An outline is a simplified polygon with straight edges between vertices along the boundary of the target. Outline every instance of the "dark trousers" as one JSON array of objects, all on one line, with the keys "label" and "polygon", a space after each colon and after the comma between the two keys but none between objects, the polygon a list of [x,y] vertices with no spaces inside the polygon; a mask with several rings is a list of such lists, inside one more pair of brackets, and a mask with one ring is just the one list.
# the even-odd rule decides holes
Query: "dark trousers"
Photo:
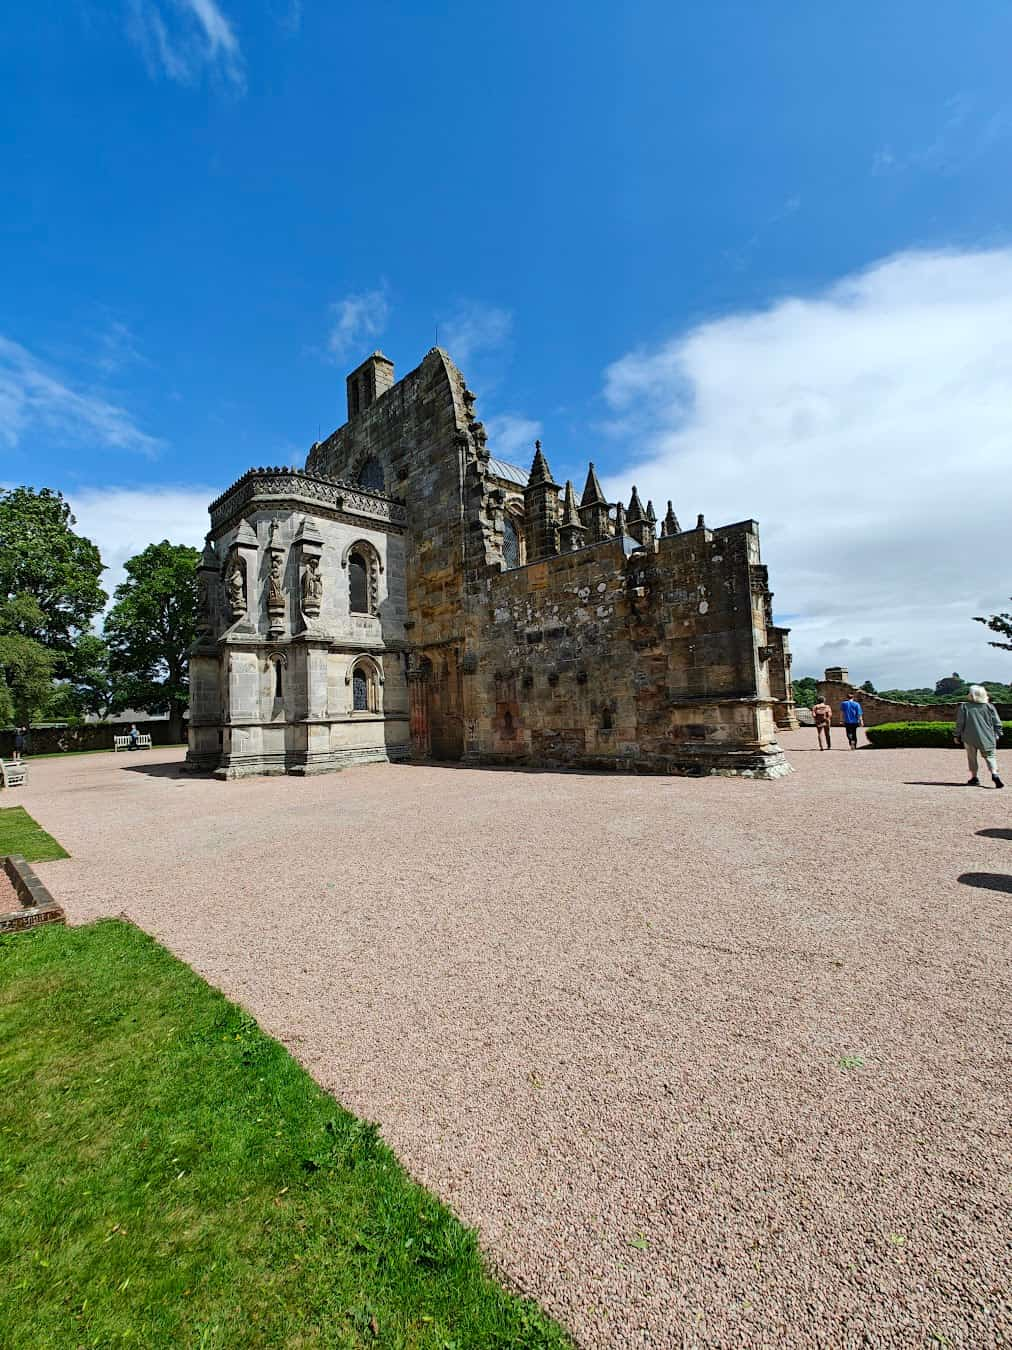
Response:
[{"label": "dark trousers", "polygon": [[856,748],[858,743],[858,724],[845,724],[845,729],[848,741],[852,747]]}]

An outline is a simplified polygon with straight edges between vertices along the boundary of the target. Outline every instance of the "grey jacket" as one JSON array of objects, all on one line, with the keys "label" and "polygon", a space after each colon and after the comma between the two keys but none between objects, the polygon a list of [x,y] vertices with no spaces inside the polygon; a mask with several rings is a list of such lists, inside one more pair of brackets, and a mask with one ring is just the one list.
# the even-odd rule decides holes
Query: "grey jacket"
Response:
[{"label": "grey jacket", "polygon": [[996,708],[992,703],[963,702],[959,706],[956,723],[955,734],[966,743],[980,750],[993,751],[1002,733],[1002,724]]}]

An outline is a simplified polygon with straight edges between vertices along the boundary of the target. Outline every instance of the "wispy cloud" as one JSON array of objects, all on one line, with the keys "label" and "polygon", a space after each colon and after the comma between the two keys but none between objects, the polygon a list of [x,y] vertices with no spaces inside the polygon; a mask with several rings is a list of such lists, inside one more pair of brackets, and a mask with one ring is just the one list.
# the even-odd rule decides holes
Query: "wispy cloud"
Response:
[{"label": "wispy cloud", "polygon": [[0,441],[14,449],[25,434],[41,429],[57,433],[71,443],[138,452],[153,456],[161,442],[140,429],[129,412],[92,390],[75,388],[60,374],[51,370],[25,347],[0,335]]},{"label": "wispy cloud", "polygon": [[514,462],[526,468],[533,457],[533,442],[542,432],[542,422],[516,414],[506,413],[488,418],[485,424],[490,452],[496,457]]},{"label": "wispy cloud", "polygon": [[214,73],[240,92],[245,86],[244,64],[240,44],[232,25],[215,0],[128,0],[128,33],[142,53],[150,73],[154,76],[164,75],[178,83],[195,84],[204,73]]},{"label": "wispy cloud", "polygon": [[916,172],[944,174],[955,173],[965,165],[1012,136],[1012,103],[984,108],[979,98],[969,92],[959,92],[945,101],[932,134],[922,141],[899,149],[889,144],[879,147],[873,155],[871,169],[873,176],[884,177]]},{"label": "wispy cloud", "polygon": [[604,394],[614,416],[612,427],[640,446],[621,473],[603,484],[608,495],[627,494],[632,481],[657,503],[672,498],[683,522],[703,510],[710,525],[751,517],[759,519],[778,611],[792,614],[796,672],[817,673],[852,648],[851,673],[885,687],[921,685],[957,668],[971,678],[1000,678],[1000,666],[971,615],[998,612],[1008,592],[1008,522],[1012,515],[1012,423],[1007,406],[1012,372],[1012,248],[974,252],[909,252],[884,260],[814,295],[785,298],[764,310],[732,314],[625,356],[606,371]]},{"label": "wispy cloud", "polygon": [[447,316],[439,320],[439,345],[446,349],[457,365],[462,366],[476,357],[499,351],[507,345],[512,335],[513,316],[510,310],[476,301],[462,301]]},{"label": "wispy cloud", "polygon": [[[390,308],[385,286],[374,290],[350,295],[331,304],[332,323],[327,340],[327,351],[332,361],[342,362],[350,356],[355,357],[362,346],[376,340],[385,328]],[[363,358],[368,354],[361,352]]]}]

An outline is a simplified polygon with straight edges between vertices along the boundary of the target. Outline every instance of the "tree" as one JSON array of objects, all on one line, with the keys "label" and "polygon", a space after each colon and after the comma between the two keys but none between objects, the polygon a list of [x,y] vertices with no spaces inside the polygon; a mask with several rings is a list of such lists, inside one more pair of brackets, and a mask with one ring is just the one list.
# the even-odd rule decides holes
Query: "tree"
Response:
[{"label": "tree", "polygon": [[56,653],[55,672],[63,675],[75,643],[108,599],[99,582],[103,566],[97,546],[71,529],[77,523],[61,493],[45,488],[38,491],[22,486],[0,492],[0,633],[20,635]]},{"label": "tree", "polygon": [[1001,613],[988,617],[974,616],[974,621],[983,623],[988,629],[1005,637],[1009,641],[989,641],[989,645],[994,647],[1012,651],[1012,613]]},{"label": "tree", "polygon": [[44,647],[31,639],[18,634],[0,635],[0,721],[29,725],[48,704],[53,692],[54,655]]},{"label": "tree", "polygon": [[90,715],[103,720],[119,708],[127,706],[122,697],[121,682],[111,669],[111,655],[108,644],[103,638],[95,634],[85,634],[79,639],[72,656],[66,689],[69,708],[79,716]]},{"label": "tree", "polygon": [[814,677],[803,677],[792,682],[792,688],[795,703],[799,706],[806,707],[813,707],[819,698],[818,683]]},{"label": "tree", "polygon": [[863,683],[860,687],[862,691],[871,694],[876,693],[875,687],[870,679],[863,682]]},{"label": "tree", "polygon": [[171,738],[182,739],[182,716],[188,702],[188,651],[195,638],[196,600],[196,570],[200,555],[196,549],[164,541],[151,545],[124,564],[128,579],[116,588],[114,604],[107,617],[104,631],[110,650],[110,673],[117,682],[116,700],[122,706],[133,706],[152,713],[169,712]]}]

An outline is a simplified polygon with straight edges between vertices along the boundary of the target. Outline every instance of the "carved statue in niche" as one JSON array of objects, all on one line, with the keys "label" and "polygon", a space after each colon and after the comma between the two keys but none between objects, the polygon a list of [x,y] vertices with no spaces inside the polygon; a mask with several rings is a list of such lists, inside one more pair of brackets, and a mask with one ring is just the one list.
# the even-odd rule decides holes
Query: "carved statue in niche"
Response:
[{"label": "carved statue in niche", "polygon": [[308,615],[314,616],[319,614],[322,602],[323,592],[323,578],[319,571],[319,559],[316,555],[312,554],[307,557],[301,583],[303,611]]},{"label": "carved statue in niche", "polygon": [[226,590],[230,614],[233,620],[238,620],[246,615],[247,607],[245,567],[240,555],[236,554],[233,558],[227,574],[226,583]]},{"label": "carved statue in niche", "polygon": [[269,608],[283,607],[284,601],[282,582],[282,555],[278,552],[271,552],[268,596],[268,604]]}]

